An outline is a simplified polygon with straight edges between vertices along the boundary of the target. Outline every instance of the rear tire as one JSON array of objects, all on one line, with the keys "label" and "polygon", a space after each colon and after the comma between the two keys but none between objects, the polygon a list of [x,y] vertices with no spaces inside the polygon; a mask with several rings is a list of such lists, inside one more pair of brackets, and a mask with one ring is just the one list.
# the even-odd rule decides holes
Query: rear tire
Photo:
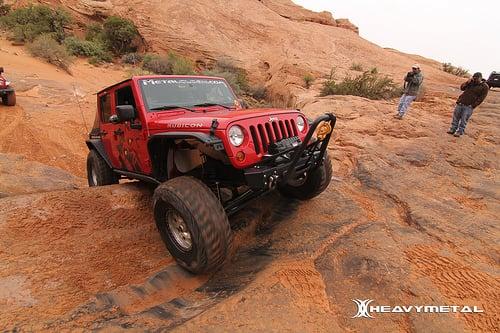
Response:
[{"label": "rear tire", "polygon": [[89,153],[87,159],[87,173],[88,183],[90,187],[107,185],[116,184],[119,182],[119,178],[112,170],[105,161],[96,151],[92,149]]},{"label": "rear tire", "polygon": [[8,94],[2,97],[2,101],[4,105],[9,106],[15,106],[16,104],[16,97],[15,92],[9,92]]},{"label": "rear tire", "polygon": [[328,186],[332,177],[332,168],[331,161],[326,151],[325,153],[323,161],[316,169],[309,173],[304,183],[299,186],[293,186],[289,184],[283,185],[278,188],[279,192],[284,196],[301,200],[309,200],[321,194]]},{"label": "rear tire", "polygon": [[199,180],[192,177],[182,176],[170,180],[158,186],[153,196],[155,221],[163,241],[171,254],[180,266],[193,273],[198,274],[216,270],[223,264],[228,254],[232,235],[227,216],[220,202],[211,190]]}]

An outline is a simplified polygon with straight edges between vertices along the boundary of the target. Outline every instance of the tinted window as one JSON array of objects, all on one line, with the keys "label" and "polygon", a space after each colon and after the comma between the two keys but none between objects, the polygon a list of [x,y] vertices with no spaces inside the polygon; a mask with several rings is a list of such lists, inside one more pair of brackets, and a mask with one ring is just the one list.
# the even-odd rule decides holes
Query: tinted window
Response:
[{"label": "tinted window", "polygon": [[220,104],[228,106],[234,106],[235,102],[235,97],[224,80],[214,79],[204,79],[200,78],[194,79],[144,79],[139,82],[146,105],[149,109],[173,105],[185,107],[191,107],[198,104]]},{"label": "tinted window", "polygon": [[100,97],[100,105],[101,121],[105,123],[108,123],[111,115],[111,95],[107,94]]},{"label": "tinted window", "polygon": [[136,106],[135,101],[132,90],[131,86],[127,86],[125,87],[117,90],[116,93],[116,105],[130,105],[134,106],[134,109]]}]

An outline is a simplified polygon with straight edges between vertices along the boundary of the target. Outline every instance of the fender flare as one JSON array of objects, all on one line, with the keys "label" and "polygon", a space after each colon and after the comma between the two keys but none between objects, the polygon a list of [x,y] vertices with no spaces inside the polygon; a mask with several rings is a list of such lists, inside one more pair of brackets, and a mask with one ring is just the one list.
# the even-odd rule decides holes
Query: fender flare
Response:
[{"label": "fender flare", "polygon": [[103,143],[101,139],[88,139],[90,140],[86,140],[86,144],[89,150],[95,150],[104,160],[108,166],[112,169],[113,169],[113,167],[109,158],[107,154]]}]

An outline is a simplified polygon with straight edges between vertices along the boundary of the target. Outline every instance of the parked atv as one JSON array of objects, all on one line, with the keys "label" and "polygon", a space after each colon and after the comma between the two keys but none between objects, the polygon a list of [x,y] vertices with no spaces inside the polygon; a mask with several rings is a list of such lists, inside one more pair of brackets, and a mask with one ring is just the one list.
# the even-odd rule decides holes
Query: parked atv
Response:
[{"label": "parked atv", "polygon": [[16,97],[15,92],[10,82],[5,79],[3,75],[4,70],[3,67],[0,67],[0,95],[2,99],[2,103],[5,105],[10,106],[15,106],[16,102]]},{"label": "parked atv", "polygon": [[231,228],[227,218],[250,201],[276,189],[286,197],[308,200],[322,193],[329,185],[332,175],[332,166],[326,150],[337,118],[332,114],[325,114],[310,123],[301,111],[285,109],[244,109],[225,80],[217,77],[193,76],[139,76],[127,80],[98,92],[96,121],[87,143],[89,150],[87,165],[88,182],[91,187],[118,183],[120,178],[136,179],[157,185],[153,199],[154,217],[161,236],[169,251],[181,266],[195,274],[217,269],[226,259],[231,241]]}]

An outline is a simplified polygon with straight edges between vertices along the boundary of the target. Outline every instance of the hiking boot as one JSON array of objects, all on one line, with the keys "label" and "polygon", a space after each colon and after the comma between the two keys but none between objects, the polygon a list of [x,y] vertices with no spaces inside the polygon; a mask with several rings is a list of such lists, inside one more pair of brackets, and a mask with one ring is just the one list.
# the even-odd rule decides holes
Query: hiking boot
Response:
[{"label": "hiking boot", "polygon": [[395,113],[394,118],[399,119],[401,120],[403,117],[403,115],[402,115],[398,113],[399,114],[396,114]]},{"label": "hiking boot", "polygon": [[451,129],[446,132],[449,134],[454,134],[456,130],[452,129]]},{"label": "hiking boot", "polygon": [[464,134],[460,132],[455,132],[453,135],[456,137],[459,137]]}]

